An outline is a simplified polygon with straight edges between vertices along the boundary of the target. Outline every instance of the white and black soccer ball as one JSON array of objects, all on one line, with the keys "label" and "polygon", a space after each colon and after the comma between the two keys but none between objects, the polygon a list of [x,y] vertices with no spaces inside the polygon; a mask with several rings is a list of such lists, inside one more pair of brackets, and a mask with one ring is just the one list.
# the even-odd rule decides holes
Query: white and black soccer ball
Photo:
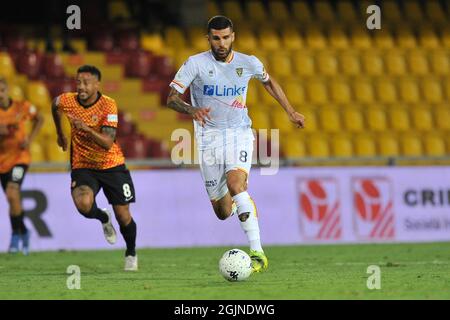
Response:
[{"label": "white and black soccer ball", "polygon": [[246,280],[250,276],[252,272],[251,259],[249,255],[245,252],[239,249],[232,249],[225,252],[219,262],[219,270],[223,277],[229,281],[241,281]]}]

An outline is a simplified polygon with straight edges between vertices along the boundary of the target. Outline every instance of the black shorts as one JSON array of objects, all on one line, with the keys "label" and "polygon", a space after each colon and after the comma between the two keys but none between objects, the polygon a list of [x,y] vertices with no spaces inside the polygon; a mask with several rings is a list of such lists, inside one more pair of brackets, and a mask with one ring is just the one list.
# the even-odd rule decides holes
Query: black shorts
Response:
[{"label": "black shorts", "polygon": [[83,185],[89,186],[93,191],[96,197],[101,187],[110,205],[125,205],[129,203],[135,202],[135,192],[133,182],[129,171],[124,164],[119,166],[104,170],[86,169],[73,169],[71,173],[71,190]]},{"label": "black shorts", "polygon": [[21,164],[17,164],[19,165],[16,165],[8,172],[0,174],[0,178],[2,187],[5,192],[8,183],[11,182],[19,184],[19,186],[21,186],[25,177],[26,173],[28,169],[28,165]]}]

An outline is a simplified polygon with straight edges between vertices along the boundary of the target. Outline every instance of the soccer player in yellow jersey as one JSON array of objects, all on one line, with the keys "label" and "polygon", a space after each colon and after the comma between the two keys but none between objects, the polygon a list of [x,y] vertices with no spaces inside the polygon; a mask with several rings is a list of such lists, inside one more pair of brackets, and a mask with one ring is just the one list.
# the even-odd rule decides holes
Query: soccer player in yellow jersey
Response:
[{"label": "soccer player in yellow jersey", "polygon": [[[31,161],[31,157],[29,147],[43,124],[43,118],[37,111],[36,107],[27,101],[15,101],[10,98],[8,92],[8,82],[4,79],[0,78],[0,178],[2,187],[6,195],[9,206],[9,210],[12,228],[12,234],[9,249],[9,253],[15,253],[19,251],[20,242],[22,242],[22,250],[23,254],[28,255],[29,251],[29,238],[30,234],[23,221],[24,215],[21,203],[20,191],[26,172]],[[26,134],[26,122],[32,121],[33,126],[30,134]]]},{"label": "soccer player in yellow jersey", "polygon": [[70,146],[71,164],[71,192],[74,203],[78,211],[86,218],[100,220],[106,240],[111,244],[116,243],[116,233],[111,221],[111,213],[105,209],[99,209],[96,204],[95,197],[101,188],[112,207],[120,227],[120,231],[126,243],[125,264],[125,271],[138,271],[138,262],[135,248],[136,238],[136,225],[129,210],[129,203],[135,202],[135,192],[132,179],[129,171],[125,165],[125,160],[120,147],[116,142],[116,131],[118,124],[118,110],[114,100],[100,93],[99,89],[101,77],[100,71],[95,66],[85,65],[79,68],[77,72],[77,92],[60,94],[52,103],[52,112],[58,138],[57,143],[65,152],[68,148],[68,141],[62,130],[61,123],[62,114],[66,115],[71,124],[71,142]]}]

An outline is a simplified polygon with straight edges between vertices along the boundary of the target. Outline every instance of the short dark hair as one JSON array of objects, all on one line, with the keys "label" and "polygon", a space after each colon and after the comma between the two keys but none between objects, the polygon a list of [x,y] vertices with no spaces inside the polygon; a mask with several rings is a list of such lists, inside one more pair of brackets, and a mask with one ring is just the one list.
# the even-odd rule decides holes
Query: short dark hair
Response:
[{"label": "short dark hair", "polygon": [[80,66],[77,71],[77,74],[87,72],[85,73],[90,73],[95,76],[96,76],[99,81],[101,80],[101,74],[100,70],[96,67],[92,65],[82,65],[84,66]]},{"label": "short dark hair", "polygon": [[220,30],[226,29],[226,28],[230,27],[231,30],[233,30],[233,24],[231,20],[224,16],[218,15],[213,17],[208,21],[207,28],[207,32],[209,33],[211,29]]}]

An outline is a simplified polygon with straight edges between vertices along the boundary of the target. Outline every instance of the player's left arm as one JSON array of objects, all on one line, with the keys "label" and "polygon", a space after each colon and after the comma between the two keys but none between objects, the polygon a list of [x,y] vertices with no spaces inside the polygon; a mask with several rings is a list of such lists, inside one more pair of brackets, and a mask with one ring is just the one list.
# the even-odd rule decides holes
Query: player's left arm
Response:
[{"label": "player's left arm", "polygon": [[29,135],[21,144],[21,148],[23,149],[27,149],[31,143],[32,143],[42,127],[44,122],[44,118],[40,112],[34,110],[35,108],[36,107],[32,106],[30,108],[33,115],[31,119],[32,123],[32,129]]},{"label": "player's left arm", "polygon": [[85,132],[92,138],[94,142],[106,150],[110,150],[113,145],[116,137],[116,128],[107,126],[102,126],[100,132],[97,131],[90,127],[81,120],[79,119],[74,119],[72,122],[76,128]]},{"label": "player's left arm", "polygon": [[279,84],[271,76],[266,82],[262,82],[264,88],[268,91],[271,96],[275,98],[280,105],[281,105],[288,115],[290,121],[295,124],[299,128],[303,128],[305,121],[305,117],[294,109],[289,102],[283,90]]}]

